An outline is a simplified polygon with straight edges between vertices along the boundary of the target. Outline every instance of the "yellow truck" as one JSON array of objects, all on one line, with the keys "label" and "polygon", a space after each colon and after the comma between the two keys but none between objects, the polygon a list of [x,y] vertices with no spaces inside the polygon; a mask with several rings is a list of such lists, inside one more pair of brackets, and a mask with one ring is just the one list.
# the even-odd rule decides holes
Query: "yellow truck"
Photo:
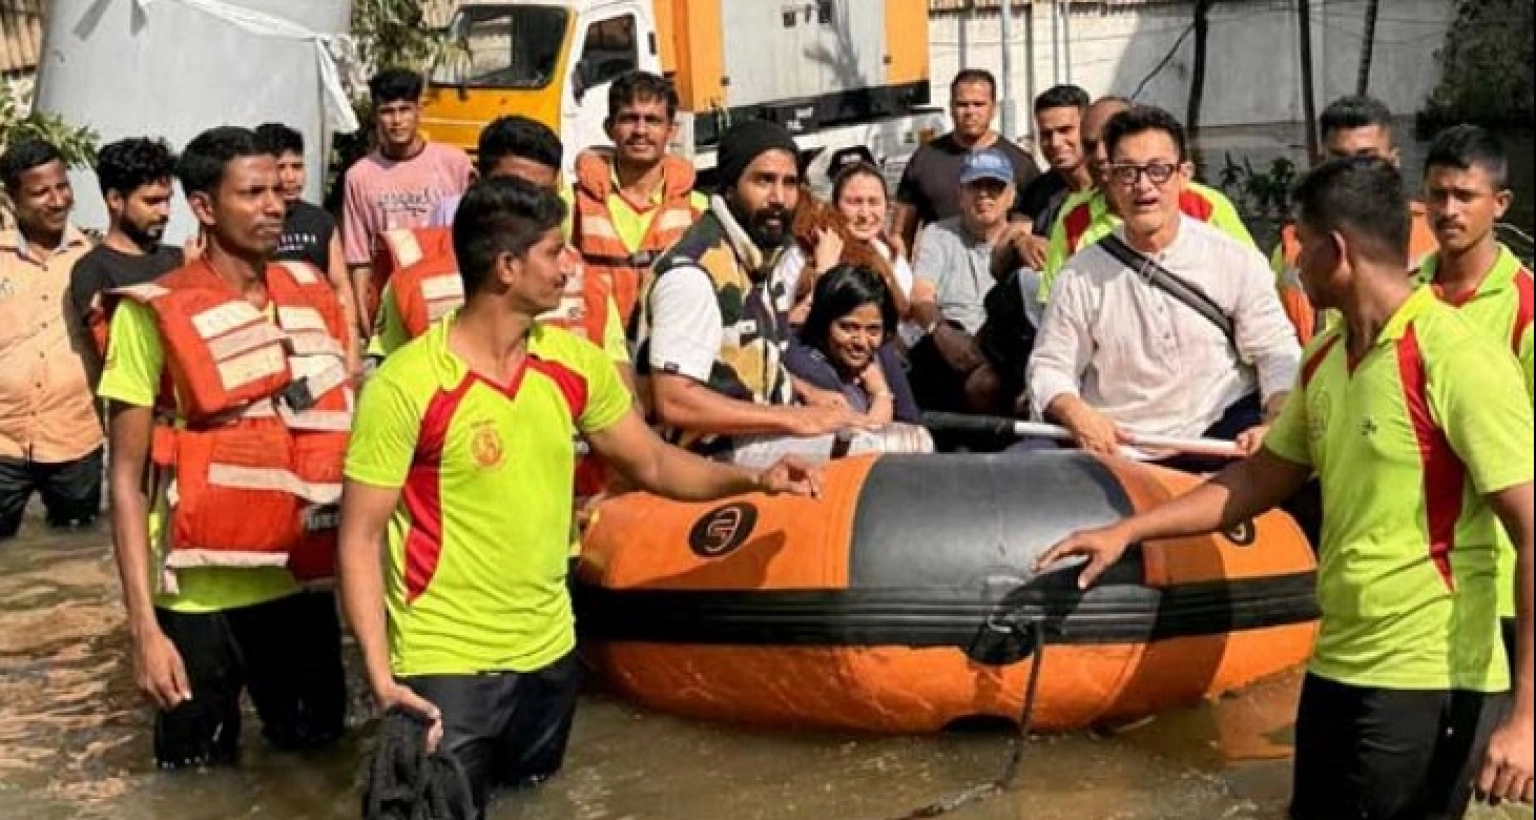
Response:
[{"label": "yellow truck", "polygon": [[720,134],[735,120],[754,117],[778,121],[795,134],[813,182],[823,182],[826,165],[854,152],[890,170],[903,164],[918,144],[943,129],[943,113],[930,106],[927,0],[462,0],[449,18],[450,55],[434,67],[422,122],[432,137],[473,151],[481,127],[498,116],[517,112],[548,124],[561,136],[569,163],[581,148],[608,143],[603,128],[609,87],[615,78],[635,68],[661,74],[672,79],[680,96],[679,127],[673,150],[692,159],[705,178],[710,175]]}]

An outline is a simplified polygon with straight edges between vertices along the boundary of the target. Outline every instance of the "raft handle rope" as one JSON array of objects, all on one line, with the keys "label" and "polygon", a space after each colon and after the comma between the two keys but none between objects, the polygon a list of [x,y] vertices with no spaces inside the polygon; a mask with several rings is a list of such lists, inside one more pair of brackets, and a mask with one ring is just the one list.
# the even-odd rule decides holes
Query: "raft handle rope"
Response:
[{"label": "raft handle rope", "polygon": [[[1045,622],[1037,618],[1026,622],[1015,620],[1007,627],[1014,638],[1028,640],[1027,646],[1032,646],[1033,655],[1020,718],[1010,757],[1001,775],[993,781],[976,786],[947,798],[933,802],[896,818],[894,820],[920,820],[942,816],[966,806],[1007,792],[1012,789],[1022,769],[1024,754],[1033,722],[1040,675],[1046,651]],[[984,630],[995,630],[1004,624],[989,618]]]}]

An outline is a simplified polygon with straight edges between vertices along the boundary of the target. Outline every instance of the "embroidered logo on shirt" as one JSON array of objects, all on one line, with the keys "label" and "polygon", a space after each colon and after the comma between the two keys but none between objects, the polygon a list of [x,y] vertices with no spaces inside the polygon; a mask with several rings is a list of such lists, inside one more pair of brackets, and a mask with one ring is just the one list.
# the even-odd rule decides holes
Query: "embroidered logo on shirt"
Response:
[{"label": "embroidered logo on shirt", "polygon": [[1373,419],[1367,418],[1361,422],[1360,428],[1362,436],[1369,438],[1374,437],[1379,431],[1379,427]]},{"label": "embroidered logo on shirt", "polygon": [[494,469],[503,463],[505,455],[503,442],[492,421],[475,423],[471,438],[471,454],[477,466],[481,469]]}]

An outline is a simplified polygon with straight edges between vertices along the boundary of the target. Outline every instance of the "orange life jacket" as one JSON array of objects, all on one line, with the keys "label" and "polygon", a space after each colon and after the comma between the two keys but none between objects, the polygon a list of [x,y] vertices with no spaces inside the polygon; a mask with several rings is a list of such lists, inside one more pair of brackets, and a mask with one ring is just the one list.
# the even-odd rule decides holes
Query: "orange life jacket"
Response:
[{"label": "orange life jacket", "polygon": [[165,354],[166,367],[176,394],[179,420],[163,416],[154,429],[151,458],[158,480],[165,481],[171,512],[166,535],[165,566],[170,569],[198,567],[287,567],[299,580],[312,581],[333,576],[343,463],[353,412],[353,395],[345,363],[345,328],[340,307],[326,278],[306,263],[288,262],[268,266],[266,282],[276,321],[238,295],[201,260],[150,283],[114,290],[114,297],[132,299],[152,310]]},{"label": "orange life jacket", "polygon": [[[638,247],[632,251],[623,243],[608,207],[609,196],[618,193],[613,182],[611,151],[590,149],[579,155],[576,163],[575,210],[573,241],[584,263],[586,277],[599,283],[612,292],[624,326],[629,328],[639,294],[642,279],[662,253],[673,245],[701,214],[691,204],[690,196],[695,182],[695,172],[690,163],[676,156],[668,155],[663,160],[664,184],[661,203]],[[650,210],[651,203],[629,203],[638,211]]]}]

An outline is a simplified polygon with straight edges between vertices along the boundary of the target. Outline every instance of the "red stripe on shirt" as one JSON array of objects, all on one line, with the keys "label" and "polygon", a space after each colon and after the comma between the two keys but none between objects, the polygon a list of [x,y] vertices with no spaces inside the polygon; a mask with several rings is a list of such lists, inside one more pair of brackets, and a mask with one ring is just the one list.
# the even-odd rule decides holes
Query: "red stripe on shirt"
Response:
[{"label": "red stripe on shirt", "polygon": [[1517,356],[1520,352],[1521,340],[1536,316],[1536,285],[1533,285],[1533,276],[1529,270],[1523,268],[1516,273],[1515,284],[1517,291],[1517,309],[1511,337],[1511,346]]},{"label": "red stripe on shirt", "polygon": [[1202,194],[1192,189],[1185,189],[1180,196],[1179,203],[1180,211],[1186,215],[1204,222],[1210,222],[1215,212],[1214,204]]},{"label": "red stripe on shirt", "polygon": [[1069,255],[1076,251],[1083,236],[1092,225],[1092,210],[1089,202],[1083,202],[1072,209],[1063,219],[1063,223],[1066,234],[1067,251]]},{"label": "red stripe on shirt", "polygon": [[1461,516],[1466,475],[1465,465],[1451,447],[1441,428],[1435,423],[1430,409],[1426,371],[1415,328],[1411,323],[1397,343],[1397,356],[1402,390],[1419,449],[1423,474],[1423,488],[1429,539],[1429,555],[1449,589],[1454,589],[1454,578],[1451,564],[1457,522]]},{"label": "red stripe on shirt", "polygon": [[412,602],[426,590],[438,567],[443,545],[440,488],[441,467],[448,429],[454,415],[475,379],[467,377],[451,392],[438,392],[431,401],[423,417],[416,450],[407,478],[402,498],[410,518],[410,528],[405,541],[404,556],[407,603]]},{"label": "red stripe on shirt", "polygon": [[1341,337],[1335,335],[1319,347],[1305,362],[1302,370],[1301,383],[1304,390],[1309,386],[1317,371]]},{"label": "red stripe on shirt", "polygon": [[587,381],[582,375],[558,362],[529,357],[529,367],[552,381],[558,387],[568,406],[573,422],[578,421],[584,413],[589,398]]}]

